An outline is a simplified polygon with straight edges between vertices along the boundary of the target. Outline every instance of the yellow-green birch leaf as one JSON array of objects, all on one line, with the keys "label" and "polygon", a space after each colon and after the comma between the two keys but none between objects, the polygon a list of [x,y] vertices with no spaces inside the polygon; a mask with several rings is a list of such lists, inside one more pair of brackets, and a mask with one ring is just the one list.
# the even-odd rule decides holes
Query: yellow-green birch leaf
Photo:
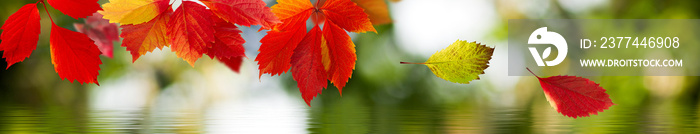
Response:
[{"label": "yellow-green birch leaf", "polygon": [[429,67],[434,74],[439,77],[452,82],[466,84],[473,80],[480,79],[479,75],[484,74],[484,70],[489,67],[489,62],[492,57],[494,49],[476,42],[470,42],[457,40],[456,42],[444,49],[435,53],[424,63],[420,63],[400,62],[403,64],[423,64]]}]

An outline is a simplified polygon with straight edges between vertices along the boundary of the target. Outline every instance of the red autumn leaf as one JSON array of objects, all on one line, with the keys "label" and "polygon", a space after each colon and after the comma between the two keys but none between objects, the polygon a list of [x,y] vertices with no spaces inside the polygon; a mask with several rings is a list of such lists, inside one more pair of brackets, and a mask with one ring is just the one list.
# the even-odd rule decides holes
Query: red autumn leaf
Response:
[{"label": "red autumn leaf", "polygon": [[31,55],[32,51],[36,49],[39,35],[40,33],[40,18],[38,10],[35,4],[27,4],[18,10],[16,13],[12,14],[2,27],[3,32],[0,38],[2,41],[0,45],[0,51],[4,51],[3,58],[6,58],[8,65],[6,69],[15,63],[20,62],[27,58]]},{"label": "red autumn leaf", "polygon": [[48,2],[51,6],[65,14],[70,16],[76,19],[80,18],[84,18],[91,15],[99,10],[103,10],[97,2],[99,0],[47,0]]},{"label": "red autumn leaf", "polygon": [[218,57],[217,59],[221,62],[223,63],[227,66],[233,71],[235,72],[239,72],[240,71],[241,63],[242,65],[243,56],[238,56],[236,57],[232,57],[228,58]]},{"label": "red autumn leaf", "polygon": [[[310,102],[317,94],[321,93],[322,89],[327,87],[327,75],[325,72],[321,54],[322,36],[321,30],[318,26],[314,26],[314,27],[304,38],[294,51],[291,62],[292,66],[291,68],[293,77],[297,81],[299,89],[302,94],[302,98],[307,102]],[[320,86],[323,88],[316,88]]]},{"label": "red autumn leaf", "polygon": [[170,39],[172,51],[189,63],[192,66],[194,66],[195,61],[201,57],[211,46],[214,41],[214,24],[211,19],[212,15],[211,11],[198,3],[190,1],[183,1],[181,6],[174,12],[168,24],[168,30],[167,35]]},{"label": "red autumn leaf", "polygon": [[245,57],[245,50],[243,46],[245,40],[240,36],[241,31],[233,24],[227,22],[220,18],[216,17],[212,17],[215,23],[214,32],[215,30],[215,43],[213,43],[211,48],[209,48],[207,53],[212,59],[216,57],[228,58],[235,57]]},{"label": "red autumn leaf", "polygon": [[258,25],[262,25],[263,28],[267,29],[274,25],[280,23],[277,17],[272,13],[268,7],[266,7],[266,3],[260,0],[200,0],[206,5],[210,8],[213,13],[218,16],[230,23],[233,23],[244,26]]},{"label": "red autumn leaf", "polygon": [[152,52],[156,48],[162,49],[164,47],[169,45],[169,39],[167,35],[168,26],[167,25],[173,12],[172,9],[169,9],[157,16],[152,20],[145,23],[135,25],[131,24],[126,25],[122,25],[122,32],[120,36],[124,38],[122,45],[122,47],[126,47],[126,50],[132,54],[132,62],[136,61],[141,55],[144,55],[148,52]]},{"label": "red autumn leaf", "polygon": [[[275,13],[284,23],[274,26],[272,30],[267,32],[267,35],[262,38],[260,42],[262,43],[259,50],[260,52],[254,61],[258,61],[259,68],[260,72],[259,77],[263,74],[279,75],[288,71],[291,66],[291,58],[294,50],[304,37],[306,33],[306,22],[311,14],[313,6],[308,2],[300,6],[281,3],[288,1],[279,0],[280,4],[273,6],[273,12],[285,12],[283,13]],[[309,8],[311,9],[304,9]]]},{"label": "red autumn leaf", "polygon": [[84,34],[66,29],[58,26],[52,23],[52,30],[50,36],[51,57],[55,70],[61,79],[67,79],[72,82],[76,80],[81,83],[94,83],[99,85],[97,80],[98,72],[100,69],[99,65],[102,64],[99,55],[101,54],[98,48],[90,38]]},{"label": "red autumn leaf", "polygon": [[[591,114],[597,114],[598,112],[602,112],[614,104],[609,97],[605,89],[601,87],[596,83],[585,78],[573,76],[555,76],[544,78],[535,75],[539,80],[547,99],[550,103],[552,107],[560,113],[566,116],[575,118],[580,117],[587,117]],[[528,71],[533,72],[528,69]]]},{"label": "red autumn leaf", "polygon": [[102,54],[110,58],[114,57],[113,56],[113,41],[119,41],[119,36],[117,24],[111,23],[107,20],[102,18],[102,15],[98,13],[94,13],[93,15],[88,17],[85,24],[73,23],[77,31],[85,34],[96,43],[98,47]]},{"label": "red autumn leaf", "polygon": [[329,80],[336,86],[342,94],[342,89],[351,76],[353,71],[355,67],[356,56],[354,47],[355,46],[350,38],[345,31],[333,23],[327,21],[324,27],[323,35],[327,45],[324,52],[325,57],[330,57],[325,59],[325,65]]},{"label": "red autumn leaf", "polygon": [[207,54],[210,58],[214,59],[216,57],[218,60],[226,65],[235,72],[239,72],[243,57],[245,57],[245,50],[242,44],[246,42],[240,35],[241,31],[233,24],[229,23],[222,19],[215,16],[211,18],[215,21],[215,43],[213,43],[211,48],[209,48]]},{"label": "red autumn leaf", "polygon": [[365,32],[369,31],[376,32],[376,31],[369,20],[368,16],[361,7],[357,6],[357,4],[349,0],[327,0],[323,6],[320,10],[327,19],[333,23],[337,24],[339,27],[351,32]]},{"label": "red autumn leaf", "polygon": [[[364,32],[371,31],[376,32],[366,14],[361,7],[349,0],[338,0],[318,1],[314,7],[308,0],[278,0],[278,4],[272,7],[274,13],[281,19],[283,23],[270,28],[271,30],[261,41],[260,53],[256,59],[258,62],[261,75],[266,73],[273,75],[284,73],[291,67],[294,78],[297,82],[299,89],[308,106],[311,100],[323,89],[327,87],[325,80],[330,80],[339,90],[342,94],[342,89],[350,78],[355,65],[356,56],[353,42],[347,34],[346,30],[352,32]],[[314,29],[310,33],[305,33],[306,29],[305,21],[310,17],[315,24]],[[318,29],[319,25],[325,22],[323,30]],[[317,76],[324,73],[325,77]]]}]

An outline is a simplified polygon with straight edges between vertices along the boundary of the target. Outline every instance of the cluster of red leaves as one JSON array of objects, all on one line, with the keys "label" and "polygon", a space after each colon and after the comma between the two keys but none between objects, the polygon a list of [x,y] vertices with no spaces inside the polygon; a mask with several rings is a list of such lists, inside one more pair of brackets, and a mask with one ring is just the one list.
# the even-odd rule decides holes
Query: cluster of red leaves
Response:
[{"label": "cluster of red leaves", "polygon": [[157,16],[147,22],[122,24],[122,33],[120,36],[124,38],[122,46],[132,53],[133,61],[136,61],[140,56],[157,48],[161,49],[167,46],[171,47],[173,52],[193,66],[196,60],[206,54],[212,59],[216,58],[237,72],[244,57],[245,57],[243,45],[244,41],[235,23],[242,26],[261,25],[264,29],[280,23],[270,10],[265,3],[259,0],[201,0],[205,5],[200,4],[192,1],[183,1],[181,5],[174,11],[170,7],[169,0],[156,0],[152,2],[157,8]]},{"label": "cluster of red leaves", "polygon": [[[50,45],[52,62],[56,71],[60,78],[72,81],[76,80],[81,83],[94,83],[99,85],[97,80],[98,72],[102,63],[99,57],[100,51],[91,39],[84,34],[76,32],[57,26],[51,18],[52,23],[50,35]],[[0,45],[0,51],[4,51],[3,58],[5,58],[8,64],[7,68],[16,63],[20,62],[29,57],[36,48],[40,32],[40,17],[37,4],[42,3],[46,10],[46,5],[44,0],[39,0],[37,3],[27,4],[11,15],[2,27],[3,32],[0,38],[2,42]],[[46,0],[51,6],[65,14],[77,19],[86,17],[101,9],[96,0]]]},{"label": "cluster of red leaves", "polygon": [[[261,39],[260,53],[256,59],[259,65],[260,75],[265,74],[278,75],[286,72],[290,69],[305,102],[310,106],[310,101],[325,88],[327,88],[327,81],[332,82],[342,94],[342,89],[350,78],[355,67],[356,56],[355,51],[355,46],[346,31],[355,32],[365,32],[369,31],[376,32],[364,10],[355,3],[349,0],[320,0],[314,5],[308,0],[278,0],[278,4],[272,7],[273,11],[280,19],[283,23],[269,28],[268,35]],[[307,33],[306,22],[310,17],[315,24],[312,29]],[[323,24],[323,30],[318,26]]]}]

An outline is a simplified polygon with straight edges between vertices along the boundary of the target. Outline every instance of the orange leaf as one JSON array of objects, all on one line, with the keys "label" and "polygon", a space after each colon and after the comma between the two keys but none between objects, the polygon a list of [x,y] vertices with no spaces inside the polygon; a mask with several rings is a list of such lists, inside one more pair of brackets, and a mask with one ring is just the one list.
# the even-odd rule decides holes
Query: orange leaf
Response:
[{"label": "orange leaf", "polygon": [[39,35],[40,33],[40,18],[38,10],[35,4],[27,4],[18,10],[16,13],[12,14],[2,27],[3,31],[0,37],[2,41],[0,45],[0,51],[4,51],[3,58],[6,58],[8,65],[6,69],[15,63],[20,62],[29,57],[34,50],[36,49]]},{"label": "orange leaf", "polygon": [[244,26],[258,25],[262,25],[263,28],[268,29],[274,25],[281,23],[275,15],[271,12],[270,8],[266,7],[266,3],[260,0],[200,0],[209,7],[214,14],[222,18],[228,22],[238,24]]},{"label": "orange leaf", "polygon": [[[299,19],[303,19],[303,21],[307,20],[308,19],[307,12],[310,16],[311,11],[315,8],[312,5],[309,0],[277,0],[278,4],[272,6],[272,11],[278,18],[284,22],[297,21],[299,21]],[[306,16],[307,17],[302,17],[298,15]],[[283,26],[286,23],[282,23]],[[291,26],[295,26],[297,25],[293,25]]]},{"label": "orange leaf", "polygon": [[145,23],[134,25],[130,24],[126,25],[122,25],[122,33],[120,36],[124,38],[123,42],[122,47],[126,47],[126,50],[132,54],[132,63],[136,60],[141,56],[146,54],[148,52],[152,52],[156,47],[161,49],[165,46],[169,46],[169,39],[166,33],[167,33],[169,19],[173,12],[170,8],[168,10],[159,15],[152,20]]},{"label": "orange leaf", "polygon": [[51,6],[65,14],[70,16],[76,19],[80,18],[84,18],[91,15],[99,10],[103,10],[97,2],[99,0],[47,0],[48,2]]},{"label": "orange leaf", "polygon": [[392,21],[389,14],[388,7],[385,1],[383,0],[351,0],[356,3],[357,3],[357,5],[363,8],[365,13],[367,13],[372,24],[375,25],[379,25],[391,23]]},{"label": "orange leaf", "polygon": [[213,23],[211,19],[212,15],[210,11],[203,6],[195,2],[189,1],[183,1],[181,6],[174,12],[168,24],[168,30],[167,35],[170,39],[172,51],[189,63],[192,66],[194,66],[195,61],[201,57],[211,46],[214,41],[214,32]]},{"label": "orange leaf", "polygon": [[55,70],[61,79],[67,79],[72,82],[76,80],[81,83],[94,83],[99,85],[97,80],[98,72],[100,69],[99,65],[102,63],[99,57],[100,51],[91,39],[84,34],[72,31],[58,26],[52,23],[52,28],[50,36],[51,57]]},{"label": "orange leaf", "polygon": [[291,60],[292,67],[291,71],[292,71],[293,78],[297,81],[299,89],[305,102],[310,106],[310,101],[322,91],[322,89],[327,88],[327,75],[325,72],[321,54],[322,36],[321,30],[318,26],[314,26],[314,28],[308,33],[296,48],[292,57],[292,62]]}]

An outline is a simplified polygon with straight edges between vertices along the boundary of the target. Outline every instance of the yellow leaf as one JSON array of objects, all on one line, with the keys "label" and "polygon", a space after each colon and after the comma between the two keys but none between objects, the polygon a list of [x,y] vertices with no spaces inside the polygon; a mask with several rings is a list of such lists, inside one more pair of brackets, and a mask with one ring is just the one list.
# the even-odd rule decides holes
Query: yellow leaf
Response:
[{"label": "yellow leaf", "polygon": [[494,48],[488,47],[479,43],[456,40],[456,42],[444,49],[434,54],[424,63],[420,63],[400,62],[403,64],[423,64],[429,67],[434,74],[439,77],[452,82],[466,84],[475,79],[480,79],[478,75],[483,74],[485,69],[489,67],[488,64],[493,54]]},{"label": "yellow leaf", "polygon": [[103,5],[103,11],[97,11],[101,14],[104,15],[103,19],[108,19],[110,23],[120,23],[121,25],[132,24],[139,24],[147,22],[151,20],[170,7],[169,0],[110,0],[110,2]]}]

